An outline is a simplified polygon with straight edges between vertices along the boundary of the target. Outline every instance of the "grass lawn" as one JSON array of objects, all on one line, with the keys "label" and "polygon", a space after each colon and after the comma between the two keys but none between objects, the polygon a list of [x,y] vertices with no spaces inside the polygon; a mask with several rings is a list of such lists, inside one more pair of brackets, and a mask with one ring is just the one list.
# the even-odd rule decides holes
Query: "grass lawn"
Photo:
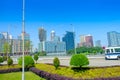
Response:
[{"label": "grass lawn", "polygon": [[64,76],[76,78],[88,79],[99,78],[104,78],[115,77],[119,77],[120,75],[120,67],[115,67],[101,68],[92,69],[81,71],[81,70],[77,72],[76,73],[73,69],[72,71],[71,68],[61,67],[57,70],[55,70],[54,66],[45,64],[36,64],[36,68],[42,70],[43,70],[50,73],[57,74]]},{"label": "grass lawn", "polygon": [[[21,75],[23,74],[20,72],[12,72],[14,73],[1,74],[0,75],[0,80],[22,80]],[[41,78],[35,74],[31,72],[25,72],[25,80],[46,80],[42,78]]]}]

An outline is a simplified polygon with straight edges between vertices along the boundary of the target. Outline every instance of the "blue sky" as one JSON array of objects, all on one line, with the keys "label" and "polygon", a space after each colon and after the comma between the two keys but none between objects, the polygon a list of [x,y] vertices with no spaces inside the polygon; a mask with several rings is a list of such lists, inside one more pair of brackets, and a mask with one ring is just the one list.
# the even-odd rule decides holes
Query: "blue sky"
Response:
[{"label": "blue sky", "polygon": [[[74,26],[74,29],[76,33],[76,41],[77,43],[80,42],[79,36],[82,34],[91,34],[93,37],[94,41],[99,40],[101,40],[103,45],[107,46],[107,32],[111,31],[115,31],[120,32],[120,0],[24,0],[26,1],[25,10],[25,28],[26,32],[30,34],[32,40],[35,48],[39,42],[38,35],[38,31],[39,27],[44,26],[44,27],[47,31],[47,37],[49,41],[50,39],[50,32],[51,30],[55,30],[56,34],[57,35],[61,37],[65,34],[65,31],[72,31]],[[0,3],[0,32],[4,32],[9,31],[14,37],[15,39],[21,33],[22,29],[22,0],[1,0]],[[71,23],[72,25],[72,26],[70,25]]]}]

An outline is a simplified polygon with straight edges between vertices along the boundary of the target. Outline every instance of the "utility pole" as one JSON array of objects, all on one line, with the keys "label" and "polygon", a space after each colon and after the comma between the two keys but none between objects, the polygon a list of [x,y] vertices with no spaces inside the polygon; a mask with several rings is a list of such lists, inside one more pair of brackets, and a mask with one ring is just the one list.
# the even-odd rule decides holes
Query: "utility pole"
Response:
[{"label": "utility pole", "polygon": [[22,39],[23,44],[23,48],[22,51],[23,49],[22,62],[22,80],[26,79],[25,78],[24,73],[24,40],[25,28],[25,16],[24,18],[25,14],[25,11],[24,13],[25,7],[25,0],[23,0],[23,4],[22,9],[23,7],[22,12],[22,37],[23,41]]}]

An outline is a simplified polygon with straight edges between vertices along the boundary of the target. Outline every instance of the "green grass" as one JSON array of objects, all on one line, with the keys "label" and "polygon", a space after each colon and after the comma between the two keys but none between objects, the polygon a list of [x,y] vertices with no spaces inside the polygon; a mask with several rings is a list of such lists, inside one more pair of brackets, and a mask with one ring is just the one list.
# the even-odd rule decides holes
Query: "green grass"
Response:
[{"label": "green grass", "polygon": [[[0,74],[0,80],[22,80],[22,77],[21,79],[22,73],[20,72],[11,72],[13,73]],[[41,78],[35,74],[31,72],[25,72],[25,80],[46,80],[42,78]]]},{"label": "green grass", "polygon": [[76,78],[88,79],[97,78],[101,78],[105,77],[103,78],[115,77],[119,77],[120,75],[120,67],[115,67],[103,68],[89,69],[89,70],[74,72],[76,71],[71,70],[71,68],[61,67],[57,70],[55,70],[54,66],[45,64],[36,64],[36,68],[38,68],[38,69],[46,71],[53,74],[58,74],[64,76]]}]

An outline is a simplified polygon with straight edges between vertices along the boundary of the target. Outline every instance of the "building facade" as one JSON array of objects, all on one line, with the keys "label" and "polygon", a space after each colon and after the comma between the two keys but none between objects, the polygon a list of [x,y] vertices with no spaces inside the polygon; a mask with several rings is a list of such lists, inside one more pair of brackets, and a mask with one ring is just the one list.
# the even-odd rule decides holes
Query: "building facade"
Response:
[{"label": "building facade", "polygon": [[39,50],[40,52],[44,51],[48,54],[46,55],[65,55],[66,53],[66,47],[65,42],[51,41],[43,41],[45,42],[40,42],[39,45]]},{"label": "building facade", "polygon": [[116,47],[120,46],[120,33],[119,33],[115,31],[110,31],[112,32],[108,32],[107,35],[108,43],[108,47]]},{"label": "building facade", "polygon": [[88,34],[89,35],[80,35],[80,47],[84,46],[87,47],[93,47],[93,37],[92,36]]},{"label": "building facade", "polygon": [[46,36],[47,38],[46,34],[46,31],[42,26],[39,30],[39,38],[40,42],[46,41]]},{"label": "building facade", "polygon": [[96,42],[95,40],[95,46],[98,47],[102,47],[101,42],[101,40],[97,40]]},{"label": "building facade", "polygon": [[67,51],[75,48],[75,44],[74,37],[75,37],[74,32],[66,31],[66,33],[62,39],[62,41],[66,43],[66,49]]}]

